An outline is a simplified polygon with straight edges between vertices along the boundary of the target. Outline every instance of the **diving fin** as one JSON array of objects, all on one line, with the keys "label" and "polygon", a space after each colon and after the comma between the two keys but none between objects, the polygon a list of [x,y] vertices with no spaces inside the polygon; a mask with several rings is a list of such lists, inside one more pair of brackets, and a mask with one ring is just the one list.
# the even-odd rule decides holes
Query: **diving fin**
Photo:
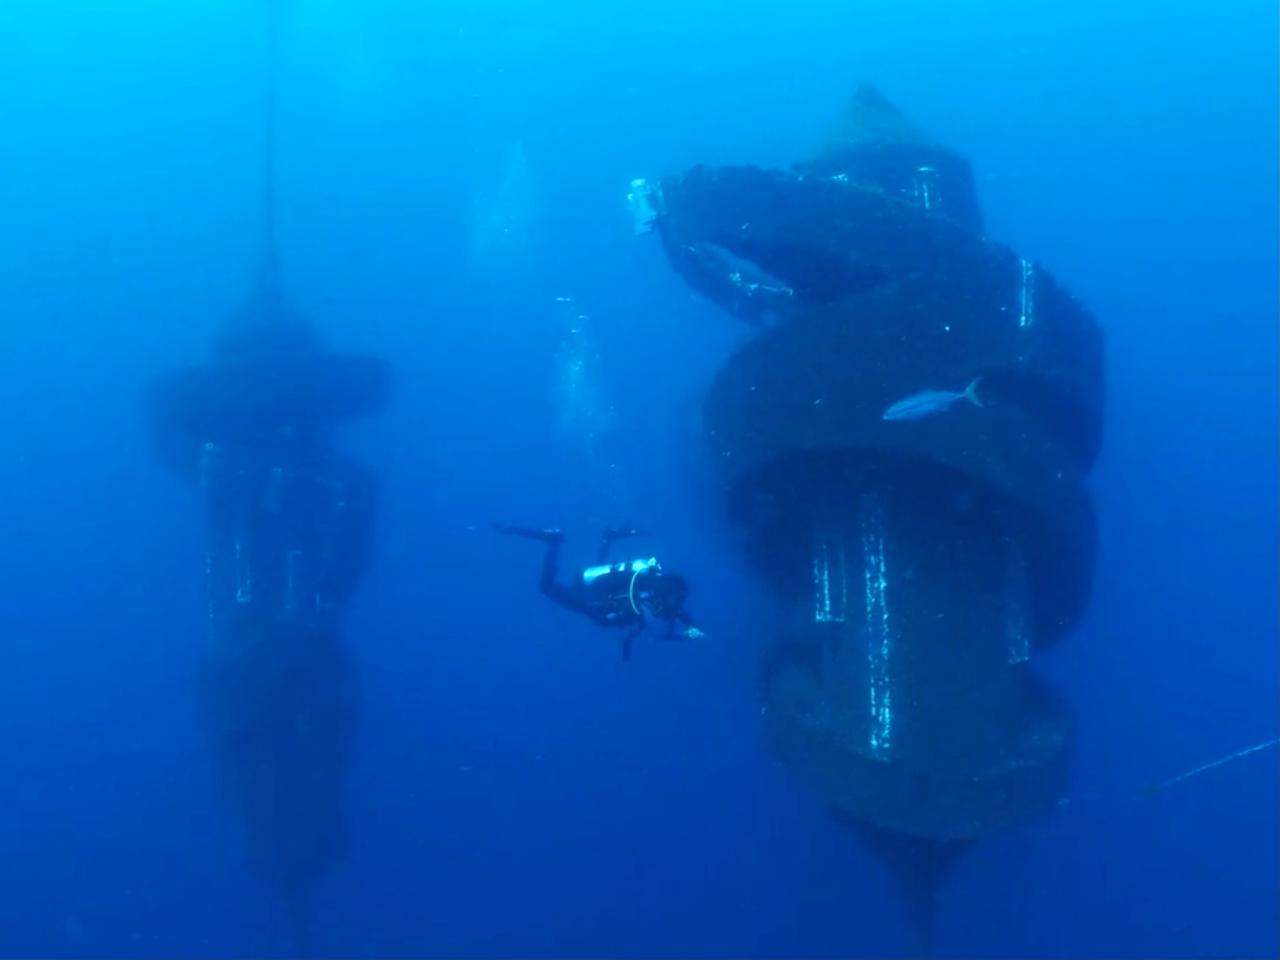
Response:
[{"label": "diving fin", "polygon": [[566,540],[563,532],[558,529],[545,529],[527,528],[494,522],[490,524],[494,531],[502,535],[513,536],[549,543],[562,543]]}]

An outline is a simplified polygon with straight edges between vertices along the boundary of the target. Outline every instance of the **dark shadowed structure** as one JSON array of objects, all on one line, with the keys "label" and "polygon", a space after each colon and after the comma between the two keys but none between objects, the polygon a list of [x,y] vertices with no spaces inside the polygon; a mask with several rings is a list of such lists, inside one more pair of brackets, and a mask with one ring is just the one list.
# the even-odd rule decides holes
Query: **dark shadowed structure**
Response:
[{"label": "dark shadowed structure", "polygon": [[158,458],[169,470],[201,487],[206,522],[207,644],[199,679],[201,712],[231,801],[241,815],[255,867],[286,896],[301,951],[307,951],[308,905],[313,885],[344,852],[343,792],[356,713],[355,682],[341,638],[342,613],[367,570],[372,544],[377,481],[371,471],[338,451],[334,431],[340,420],[378,414],[388,401],[391,368],[382,360],[327,351],[312,327],[288,308],[279,279],[275,203],[276,89],[279,70],[282,0],[269,0],[263,150],[262,268],[256,292],[243,309],[226,320],[206,363],[156,379],[147,393],[147,412]]},{"label": "dark shadowed structure", "polygon": [[[1033,653],[1063,638],[1078,621],[1089,597],[1096,521],[1083,481],[1101,446],[1102,340],[1095,322],[1043,269],[986,238],[968,164],[917,130],[874,90],[863,88],[837,132],[814,159],[789,171],[700,167],[651,187],[646,199],[670,262],[692,287],[763,330],[724,364],[705,399],[705,434],[732,512],[762,577],[788,603],[790,625],[771,645],[762,670],[766,723],[773,746],[792,771],[861,832],[902,878],[926,950],[931,897],[946,868],[967,842],[1050,809],[1064,791],[1071,723],[1065,705],[1029,667]],[[976,397],[911,421],[885,419],[887,408],[924,390],[961,391],[976,381]]]},{"label": "dark shadowed structure", "polygon": [[276,297],[265,295],[228,326],[209,363],[157,379],[148,393],[148,412],[160,459],[180,476],[199,481],[206,516],[207,648],[199,681],[203,716],[232,801],[243,817],[254,864],[283,891],[302,925],[309,889],[343,850],[342,792],[355,713],[354,682],[340,636],[343,609],[367,570],[377,487],[372,473],[334,448],[333,433],[339,419],[377,412],[386,402],[390,371],[380,360],[326,353],[306,325],[283,312]]}]

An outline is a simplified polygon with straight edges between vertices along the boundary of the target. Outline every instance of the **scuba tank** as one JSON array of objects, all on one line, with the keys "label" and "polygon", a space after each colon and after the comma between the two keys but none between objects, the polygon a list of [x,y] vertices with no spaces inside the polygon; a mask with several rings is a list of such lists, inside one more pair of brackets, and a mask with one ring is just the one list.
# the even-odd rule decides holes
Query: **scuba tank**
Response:
[{"label": "scuba tank", "polygon": [[[584,569],[581,575],[584,587],[606,590],[614,594],[609,581],[616,581],[618,588],[616,595],[620,600],[624,595],[635,615],[640,616],[641,610],[637,602],[635,583],[642,574],[660,572],[662,568],[655,557],[594,566]],[[625,582],[625,593],[621,588]]]}]

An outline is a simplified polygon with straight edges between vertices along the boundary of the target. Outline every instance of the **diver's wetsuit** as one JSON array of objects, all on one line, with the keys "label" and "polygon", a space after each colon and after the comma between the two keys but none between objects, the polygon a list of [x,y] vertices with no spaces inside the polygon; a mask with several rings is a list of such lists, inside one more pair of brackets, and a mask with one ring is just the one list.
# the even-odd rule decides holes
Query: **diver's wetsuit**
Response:
[{"label": "diver's wetsuit", "polygon": [[[638,569],[633,565],[644,561],[619,564],[588,579],[580,577],[574,582],[565,584],[558,579],[560,550],[565,538],[559,530],[541,530],[494,524],[494,529],[500,533],[541,541],[546,544],[539,584],[541,591],[554,602],[568,609],[584,614],[600,626],[630,628],[624,640],[624,659],[629,659],[633,640],[647,625],[644,608],[652,603],[653,591],[648,583],[637,584]],[[625,529],[605,529],[597,552],[596,563],[601,566],[608,564],[608,554],[613,541],[635,535],[637,531]],[[684,636],[700,636],[691,618],[681,605],[661,615],[673,632],[677,622],[685,626]],[[638,571],[642,574],[649,569],[646,565]],[[655,572],[649,579],[662,575]]]},{"label": "diver's wetsuit", "polygon": [[[560,535],[548,539],[541,572],[540,588],[545,595],[562,606],[585,614],[598,624],[605,626],[631,626],[642,629],[646,620],[630,601],[630,589],[631,573],[625,570],[613,571],[598,577],[588,584],[581,579],[567,585],[557,580],[560,547],[564,541]],[[596,559],[597,564],[606,564],[611,542],[625,535],[615,531],[606,530],[602,536]]]}]

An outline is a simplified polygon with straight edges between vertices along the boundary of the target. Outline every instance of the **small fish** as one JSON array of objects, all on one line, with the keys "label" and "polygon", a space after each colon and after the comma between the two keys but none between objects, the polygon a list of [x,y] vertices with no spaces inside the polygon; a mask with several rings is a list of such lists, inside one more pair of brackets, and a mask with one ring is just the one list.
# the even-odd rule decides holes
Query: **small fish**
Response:
[{"label": "small fish", "polygon": [[924,390],[910,395],[887,408],[881,418],[886,421],[911,421],[923,419],[950,410],[958,401],[967,400],[979,407],[983,405],[976,392],[981,378],[976,378],[962,391]]}]

